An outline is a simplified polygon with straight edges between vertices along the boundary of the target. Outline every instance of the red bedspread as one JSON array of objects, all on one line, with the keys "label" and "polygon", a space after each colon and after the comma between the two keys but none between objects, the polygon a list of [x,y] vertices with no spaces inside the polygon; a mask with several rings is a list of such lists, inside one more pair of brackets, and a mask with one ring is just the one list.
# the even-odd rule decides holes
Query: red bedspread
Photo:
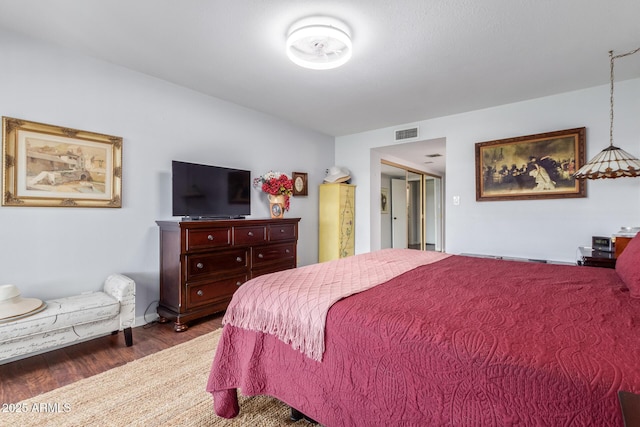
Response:
[{"label": "red bedspread", "polygon": [[236,387],[246,395],[264,394],[273,396],[328,426],[355,425],[361,426],[424,425],[622,426],[616,395],[618,389],[640,393],[640,299],[632,299],[613,269],[551,265],[455,256],[415,269],[379,286],[337,302],[329,311],[326,323],[326,347],[322,363],[312,360],[275,337],[226,325],[214,360],[207,388],[213,395],[216,414],[229,418],[238,414]]}]

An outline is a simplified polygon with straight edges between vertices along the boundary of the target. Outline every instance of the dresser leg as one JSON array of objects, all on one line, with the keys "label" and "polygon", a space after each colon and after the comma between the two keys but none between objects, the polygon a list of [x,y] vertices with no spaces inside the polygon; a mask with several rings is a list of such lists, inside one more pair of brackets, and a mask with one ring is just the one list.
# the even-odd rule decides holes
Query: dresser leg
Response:
[{"label": "dresser leg", "polygon": [[157,322],[162,324],[167,323],[169,319],[165,317],[161,316],[160,315],[157,319]]},{"label": "dresser leg", "polygon": [[188,329],[188,325],[183,323],[181,323],[178,321],[176,321],[174,325],[174,328],[175,332],[183,332],[187,330]]}]

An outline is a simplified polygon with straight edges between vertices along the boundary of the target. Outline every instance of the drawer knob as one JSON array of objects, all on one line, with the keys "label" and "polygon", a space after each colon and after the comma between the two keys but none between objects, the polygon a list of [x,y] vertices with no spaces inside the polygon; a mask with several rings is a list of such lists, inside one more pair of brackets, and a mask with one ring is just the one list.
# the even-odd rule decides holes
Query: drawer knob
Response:
[{"label": "drawer knob", "polygon": [[261,253],[259,253],[258,256],[258,258],[262,258],[260,259],[264,258],[264,255]]},{"label": "drawer knob", "polygon": [[202,290],[198,290],[197,293],[198,296],[203,296],[203,294],[204,294]]},{"label": "drawer knob", "polygon": [[285,230],[284,229],[280,229],[280,233],[285,233]]},{"label": "drawer knob", "polygon": [[202,269],[204,267],[203,263],[200,262],[196,264],[196,267],[200,269]]},{"label": "drawer knob", "polygon": [[207,236],[208,240],[212,241],[213,239],[214,241],[214,237],[213,235],[209,235]]},{"label": "drawer knob", "polygon": [[251,231],[250,231],[246,234],[249,236],[254,236],[254,233]]},{"label": "drawer knob", "polygon": [[289,254],[287,253],[290,253],[290,249],[286,249],[285,252],[285,253]]},{"label": "drawer knob", "polygon": [[242,284],[242,282],[241,281],[237,281],[236,284],[237,286],[241,286]]},{"label": "drawer knob", "polygon": [[236,260],[238,262],[242,262],[243,261],[242,257],[237,257]]}]

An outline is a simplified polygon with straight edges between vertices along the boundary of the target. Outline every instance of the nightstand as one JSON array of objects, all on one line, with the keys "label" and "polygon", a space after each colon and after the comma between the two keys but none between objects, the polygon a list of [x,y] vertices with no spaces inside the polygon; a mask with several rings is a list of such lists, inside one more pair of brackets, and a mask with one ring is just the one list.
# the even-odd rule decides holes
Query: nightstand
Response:
[{"label": "nightstand", "polygon": [[629,392],[623,391],[619,391],[618,394],[620,406],[622,411],[623,419],[625,427],[636,427],[640,426],[640,395]]},{"label": "nightstand", "polygon": [[615,268],[616,261],[616,257],[614,253],[598,251],[592,249],[588,247],[579,247],[579,254],[577,264],[581,266],[587,266],[609,268]]}]

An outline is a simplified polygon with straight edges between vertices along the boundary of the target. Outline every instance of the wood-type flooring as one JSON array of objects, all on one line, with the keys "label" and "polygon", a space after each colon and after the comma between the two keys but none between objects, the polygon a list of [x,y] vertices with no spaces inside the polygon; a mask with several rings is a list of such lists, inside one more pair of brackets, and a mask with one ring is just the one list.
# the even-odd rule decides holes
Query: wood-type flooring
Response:
[{"label": "wood-type flooring", "polygon": [[176,345],[220,328],[222,324],[223,313],[191,322],[187,331],[176,333],[173,328],[173,322],[162,324],[155,322],[139,327],[133,328],[133,346],[126,348],[123,333],[98,338],[12,362],[0,365],[0,404],[16,403],[73,382],[125,364],[134,360]]}]

